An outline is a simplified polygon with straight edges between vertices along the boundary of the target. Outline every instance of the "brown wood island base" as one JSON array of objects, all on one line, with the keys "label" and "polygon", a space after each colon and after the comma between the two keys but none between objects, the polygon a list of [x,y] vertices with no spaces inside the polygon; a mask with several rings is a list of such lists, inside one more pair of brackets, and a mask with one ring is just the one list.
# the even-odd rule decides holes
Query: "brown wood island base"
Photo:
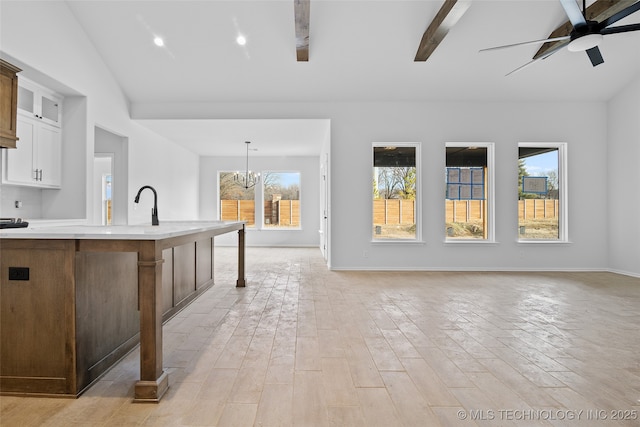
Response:
[{"label": "brown wood island base", "polygon": [[244,241],[245,227],[243,222],[186,222],[158,226],[64,227],[32,228],[0,232],[0,309],[0,394],[77,397],[128,352],[140,343],[140,379],[135,385],[134,402],[158,402],[169,387],[168,375],[163,369],[162,344],[162,324],[213,284],[214,236],[238,230],[238,287],[245,287],[244,264]]}]

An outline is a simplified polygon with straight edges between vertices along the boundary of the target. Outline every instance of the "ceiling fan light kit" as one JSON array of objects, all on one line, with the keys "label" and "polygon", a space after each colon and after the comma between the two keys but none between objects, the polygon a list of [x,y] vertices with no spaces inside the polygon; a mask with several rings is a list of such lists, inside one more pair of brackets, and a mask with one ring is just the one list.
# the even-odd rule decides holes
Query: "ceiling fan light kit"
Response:
[{"label": "ceiling fan light kit", "polygon": [[573,40],[568,44],[567,49],[572,52],[579,52],[588,50],[597,46],[601,43],[603,39],[603,35],[599,34],[589,34],[580,37]]},{"label": "ceiling fan light kit", "polygon": [[578,20],[570,34],[570,41],[566,48],[572,52],[579,52],[588,50],[598,46],[602,42],[603,38],[602,34],[600,32],[600,24],[595,21],[586,21],[586,17]]},{"label": "ceiling fan light kit", "polygon": [[[561,27],[555,32],[557,37],[495,47],[481,50],[481,52],[534,44],[555,42],[552,48],[541,54],[525,65],[521,66],[507,74],[508,75],[521,70],[538,61],[549,57],[565,47],[572,52],[586,52],[593,67],[602,64],[604,60],[598,47],[602,42],[605,35],[636,31],[640,31],[640,23],[612,27],[612,25],[622,19],[640,10],[640,1],[631,2],[627,0],[616,9],[613,7],[617,4],[608,0],[598,0],[590,6],[589,10],[597,6],[609,12],[609,16],[600,16],[601,21],[587,20],[586,0],[583,0],[583,6],[581,11],[576,0],[559,0],[572,26],[570,33],[557,34]],[[630,5],[621,9],[625,3]]]}]

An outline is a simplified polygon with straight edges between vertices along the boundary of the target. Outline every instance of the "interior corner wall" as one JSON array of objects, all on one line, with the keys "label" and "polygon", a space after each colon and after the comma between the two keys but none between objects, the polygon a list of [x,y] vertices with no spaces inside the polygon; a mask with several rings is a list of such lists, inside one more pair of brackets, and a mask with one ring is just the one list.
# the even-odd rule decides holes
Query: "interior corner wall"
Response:
[{"label": "interior corner wall", "polygon": [[3,1],[0,19],[0,35],[2,54],[16,63],[28,77],[41,77],[60,86],[51,88],[67,96],[84,98],[86,103],[80,128],[69,134],[63,130],[63,190],[48,190],[43,217],[92,219],[93,189],[89,177],[93,176],[94,127],[99,126],[127,139],[129,164],[127,185],[129,209],[128,223],[150,223],[150,210],[153,204],[153,198],[145,195],[141,200],[139,210],[133,211],[133,198],[136,191],[143,185],[153,185],[159,193],[158,208],[161,221],[168,219],[183,220],[196,218],[198,213],[198,155],[152,132],[131,120],[129,101],[65,2]]},{"label": "interior corner wall", "polygon": [[151,193],[142,193],[138,206],[133,203],[133,199],[140,188],[145,185],[150,185],[156,189],[158,196],[158,214],[160,222],[170,220],[197,220],[199,202],[198,198],[199,190],[199,156],[135,123],[131,123],[129,130],[129,200],[129,224],[150,224],[153,205],[153,198]]},{"label": "interior corner wall", "polygon": [[89,157],[93,162],[93,149],[89,154],[87,144],[90,131],[87,127],[87,98],[83,96],[66,96],[63,103],[61,162],[61,189],[42,189],[42,218],[51,219],[84,219],[89,217],[88,209],[87,194],[90,194],[85,184],[90,180],[87,175],[87,168],[78,167],[84,164]]},{"label": "interior corner wall", "polygon": [[[319,185],[319,157],[282,156],[274,157],[256,157],[250,156],[251,169],[259,172],[266,171],[299,171],[301,175],[300,203],[301,207],[301,229],[264,230],[248,228],[246,234],[246,246],[282,246],[317,247],[319,243]],[[213,157],[203,156],[200,161],[199,197],[200,201],[199,220],[219,220],[218,203],[219,196],[218,177],[218,171],[243,171],[246,167],[246,157]],[[225,245],[236,245],[238,237],[228,234],[216,237],[216,244]]]},{"label": "interior corner wall", "polygon": [[608,108],[607,193],[608,217],[609,268],[614,271],[640,277],[640,223],[638,219],[640,210],[640,176],[638,163],[640,159],[640,75],[609,102]]}]

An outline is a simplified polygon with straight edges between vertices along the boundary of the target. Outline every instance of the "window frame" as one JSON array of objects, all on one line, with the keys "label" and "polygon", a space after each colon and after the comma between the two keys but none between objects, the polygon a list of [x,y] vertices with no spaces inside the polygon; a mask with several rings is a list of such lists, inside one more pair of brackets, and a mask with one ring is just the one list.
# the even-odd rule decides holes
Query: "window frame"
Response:
[{"label": "window frame", "polygon": [[[369,223],[371,240],[371,244],[424,244],[422,233],[422,189],[421,146],[421,142],[373,142],[371,146],[370,171],[369,190],[370,200],[369,207],[371,216]],[[415,148],[415,166],[416,170],[414,211],[416,229],[414,238],[376,239],[373,230],[374,223],[373,212],[374,196],[371,190],[371,179],[373,178],[375,168],[374,163],[375,147],[411,147]]]},{"label": "window frame", "polygon": [[[558,199],[559,203],[558,228],[558,239],[533,239],[521,238],[517,227],[516,230],[517,242],[524,244],[556,244],[569,243],[568,222],[568,173],[567,169],[568,149],[568,144],[565,142],[519,142],[517,148],[519,152],[520,147],[541,148],[553,148],[558,150]],[[519,228],[519,220],[517,204],[516,205],[516,222]],[[519,154],[517,159],[519,161]]]},{"label": "window frame", "polygon": [[[486,198],[485,204],[486,212],[486,238],[448,238],[446,228],[443,231],[445,244],[491,244],[496,243],[495,236],[495,143],[491,142],[446,142],[445,147],[444,166],[445,172],[447,167],[446,148],[452,147],[465,148],[470,148],[474,147],[486,149],[486,156],[487,170],[485,186]],[[446,189],[443,200],[443,214],[445,214],[446,206]]]}]

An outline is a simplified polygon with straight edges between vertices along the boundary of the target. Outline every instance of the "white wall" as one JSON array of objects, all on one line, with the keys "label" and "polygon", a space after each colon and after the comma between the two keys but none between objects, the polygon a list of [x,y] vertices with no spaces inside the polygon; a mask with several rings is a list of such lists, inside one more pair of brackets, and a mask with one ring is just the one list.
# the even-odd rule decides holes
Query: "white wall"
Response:
[{"label": "white wall", "polygon": [[[319,246],[320,211],[319,202],[320,183],[319,178],[320,173],[318,157],[255,157],[250,154],[250,169],[254,171],[299,171],[301,175],[301,229],[297,230],[247,229],[246,242],[248,246]],[[244,171],[246,167],[246,157],[200,157],[200,210],[199,219],[206,220],[216,220],[220,218],[218,201],[219,197],[218,178],[218,171]],[[216,244],[237,245],[237,237],[230,235],[216,237]]]},{"label": "white wall", "polygon": [[610,101],[608,111],[608,174],[607,199],[609,206],[608,230],[609,238],[609,266],[612,270],[640,277],[640,176],[638,163],[640,159],[640,77],[628,85],[615,97]]},{"label": "white wall", "polygon": [[[132,106],[133,117],[138,119],[153,118],[322,118],[331,120],[330,185],[330,266],[335,269],[450,269],[495,270],[600,270],[608,268],[607,208],[605,202],[597,203],[608,190],[606,174],[607,105],[599,102],[565,103],[465,103],[458,102],[359,103],[234,103],[163,105],[136,104]],[[444,244],[444,162],[446,142],[495,142],[496,166],[496,244]],[[375,142],[418,142],[422,144],[422,203],[424,244],[371,244],[371,143]],[[523,244],[517,242],[517,142],[568,142],[568,188],[569,244]]]},{"label": "white wall", "polygon": [[[604,163],[598,172],[597,164],[606,156],[606,105],[598,103],[568,104],[417,103],[412,104],[366,104],[354,106],[343,112],[344,117],[332,119],[332,267],[337,268],[442,269],[497,270],[523,269],[538,270],[569,269],[606,269],[606,206],[593,201],[606,190],[606,181],[603,177]],[[523,244],[517,242],[517,143],[530,142],[568,142],[569,244]],[[421,201],[424,245],[408,244],[371,244],[371,236],[371,145],[373,141],[408,142],[421,141],[422,169]],[[445,142],[495,142],[495,228],[496,244],[444,244],[444,194]],[[350,182],[353,187],[344,188],[344,182]]]},{"label": "white wall", "polygon": [[[22,218],[26,220],[37,218],[41,218],[42,214],[42,190],[26,187],[0,185],[0,218]],[[19,209],[15,207],[15,201],[20,201],[22,205]]]},{"label": "white wall", "polygon": [[160,219],[196,219],[198,211],[198,156],[131,121],[129,115],[129,103],[107,68],[64,2],[3,1],[0,19],[0,48],[3,57],[23,69],[25,75],[77,100],[64,113],[73,115],[72,125],[63,130],[63,188],[54,192],[49,191],[43,199],[43,216],[49,218],[93,218],[91,177],[93,173],[94,129],[97,126],[127,138],[129,142],[129,169],[128,176],[129,224],[150,222],[150,209],[153,202],[152,197],[143,196],[138,210],[133,210],[133,198],[138,188],[144,185],[153,185],[159,193],[158,207]]}]

